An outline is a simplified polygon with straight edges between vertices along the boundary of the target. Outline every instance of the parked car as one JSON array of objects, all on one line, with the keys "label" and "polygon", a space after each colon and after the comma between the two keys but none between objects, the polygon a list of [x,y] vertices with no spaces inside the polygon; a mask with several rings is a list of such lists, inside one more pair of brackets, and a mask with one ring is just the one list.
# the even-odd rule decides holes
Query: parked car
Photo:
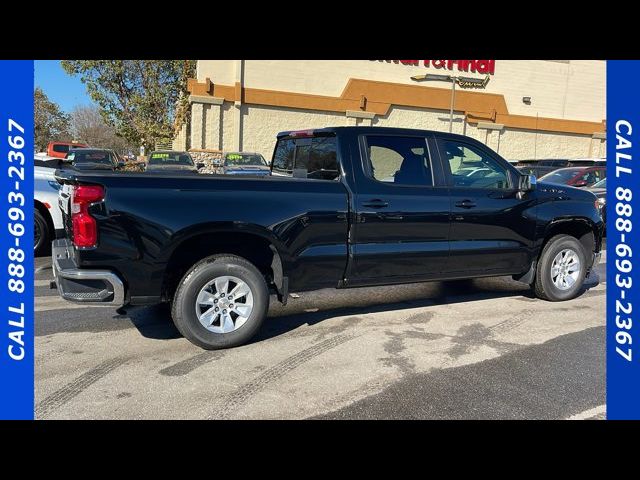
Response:
[{"label": "parked car", "polygon": [[606,177],[606,167],[602,166],[593,166],[589,167],[572,167],[559,169],[547,174],[540,178],[540,180],[545,182],[576,187],[589,187]]},{"label": "parked car", "polygon": [[270,168],[262,155],[258,153],[242,152],[231,152],[223,155],[223,160],[222,165],[224,174],[231,175],[258,175],[263,176],[271,174]]},{"label": "parked car", "polygon": [[69,152],[65,158],[64,162],[66,166],[70,166],[77,170],[109,170],[114,171],[124,166],[124,162],[115,151],[109,149],[84,148],[80,149],[75,149]]},{"label": "parked car", "polygon": [[203,164],[196,164],[188,152],[170,151],[153,151],[148,157],[145,169],[146,172],[162,173],[198,173],[199,168],[202,168]]},{"label": "parked car", "polygon": [[532,174],[539,178],[544,176],[559,169],[575,166],[606,166],[606,163],[604,159],[541,159],[537,160],[519,160],[515,167],[524,174]]},{"label": "parked car", "polygon": [[586,189],[594,194],[597,198],[597,202],[599,210],[604,222],[605,230],[606,233],[606,178]]},{"label": "parked car", "polygon": [[559,169],[561,167],[547,166],[538,166],[531,164],[527,164],[525,165],[517,165],[516,167],[522,174],[529,175],[533,175],[539,178],[552,172]]},{"label": "parked car", "polygon": [[[53,243],[53,268],[59,295],[72,302],[108,304],[116,307],[169,302],[175,325],[186,338],[205,349],[227,348],[245,343],[255,335],[267,314],[271,292],[285,304],[290,292],[507,275],[532,286],[537,297],[556,302],[576,297],[601,253],[603,223],[593,193],[571,187],[547,185],[521,173],[482,143],[469,137],[440,132],[376,127],[338,127],[279,133],[271,167],[281,175],[262,178],[223,176],[155,176],[133,173],[117,176],[107,172],[59,170],[56,177],[63,186],[59,196],[67,237]],[[476,179],[458,173],[472,166],[490,169],[491,173]]]},{"label": "parked car", "polygon": [[[64,233],[62,214],[58,206],[58,192],[60,188],[60,184],[56,181],[54,173],[57,167],[57,161],[53,162],[47,161],[51,165],[34,167],[34,252],[36,256],[48,253],[52,240]],[[36,160],[36,162],[45,162],[42,160]]]},{"label": "parked car", "polygon": [[47,149],[47,155],[51,157],[59,158],[64,159],[70,151],[80,148],[89,148],[89,145],[83,143],[75,142],[49,142]]},{"label": "parked car", "polygon": [[34,166],[45,167],[45,168],[54,169],[62,167],[64,164],[64,159],[56,157],[51,157],[44,153],[36,153],[34,156]]}]

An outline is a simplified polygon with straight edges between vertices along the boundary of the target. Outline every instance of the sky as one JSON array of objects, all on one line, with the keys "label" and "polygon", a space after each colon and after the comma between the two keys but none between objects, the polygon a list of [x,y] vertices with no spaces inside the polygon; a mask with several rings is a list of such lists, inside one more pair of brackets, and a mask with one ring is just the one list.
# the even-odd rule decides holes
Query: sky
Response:
[{"label": "sky", "polygon": [[62,110],[68,113],[75,107],[81,105],[91,105],[91,98],[87,95],[85,86],[81,82],[79,77],[68,75],[62,68],[59,60],[35,60],[35,86],[40,86],[50,100],[58,104]]}]

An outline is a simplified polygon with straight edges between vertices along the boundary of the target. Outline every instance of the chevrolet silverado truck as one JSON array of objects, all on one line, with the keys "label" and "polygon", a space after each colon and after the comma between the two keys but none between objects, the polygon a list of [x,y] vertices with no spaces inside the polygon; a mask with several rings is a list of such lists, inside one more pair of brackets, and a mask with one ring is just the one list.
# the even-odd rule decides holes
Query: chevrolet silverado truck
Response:
[{"label": "chevrolet silverado truck", "polygon": [[63,214],[67,238],[53,241],[54,286],[65,300],[118,307],[169,302],[175,327],[190,341],[206,350],[233,347],[250,341],[265,319],[272,295],[285,304],[291,292],[510,275],[531,286],[538,297],[550,301],[570,300],[581,293],[584,281],[599,260],[604,226],[593,193],[566,186],[538,184],[534,176],[524,175],[484,144],[468,137],[434,131],[373,127],[337,127],[278,133],[271,166],[272,176],[235,176],[213,175],[176,176],[118,172],[58,171],[59,204]]}]

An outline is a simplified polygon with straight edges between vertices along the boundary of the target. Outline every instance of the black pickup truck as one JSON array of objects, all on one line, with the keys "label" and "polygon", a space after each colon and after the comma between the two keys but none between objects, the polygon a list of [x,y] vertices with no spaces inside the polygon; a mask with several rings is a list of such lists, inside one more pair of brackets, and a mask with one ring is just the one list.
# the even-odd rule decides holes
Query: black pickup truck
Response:
[{"label": "black pickup truck", "polygon": [[339,127],[279,133],[269,176],[229,176],[211,175],[177,176],[138,173],[57,171],[56,177],[62,185],[59,198],[68,238],[53,242],[53,263],[58,293],[68,301],[100,303],[117,307],[170,302],[175,325],[187,339],[208,350],[244,344],[255,335],[267,313],[271,293],[285,303],[289,292],[507,275],[531,285],[538,297],[555,302],[577,297],[601,250],[603,226],[594,194],[570,187],[537,183],[534,177],[522,174],[482,143],[464,136],[421,130],[370,127]]}]

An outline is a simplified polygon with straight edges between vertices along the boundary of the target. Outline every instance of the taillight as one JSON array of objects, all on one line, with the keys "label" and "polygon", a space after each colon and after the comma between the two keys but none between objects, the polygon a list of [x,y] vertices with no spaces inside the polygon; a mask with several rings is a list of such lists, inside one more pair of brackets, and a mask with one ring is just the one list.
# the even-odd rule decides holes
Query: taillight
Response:
[{"label": "taillight", "polygon": [[73,242],[75,246],[84,248],[97,246],[97,222],[90,214],[88,210],[91,204],[104,200],[104,188],[100,186],[80,185],[73,188],[71,207],[71,215],[73,234]]},{"label": "taillight", "polygon": [[310,130],[306,130],[294,131],[290,132],[288,136],[293,138],[308,137],[313,137],[314,135],[314,130],[312,129],[308,129]]}]

